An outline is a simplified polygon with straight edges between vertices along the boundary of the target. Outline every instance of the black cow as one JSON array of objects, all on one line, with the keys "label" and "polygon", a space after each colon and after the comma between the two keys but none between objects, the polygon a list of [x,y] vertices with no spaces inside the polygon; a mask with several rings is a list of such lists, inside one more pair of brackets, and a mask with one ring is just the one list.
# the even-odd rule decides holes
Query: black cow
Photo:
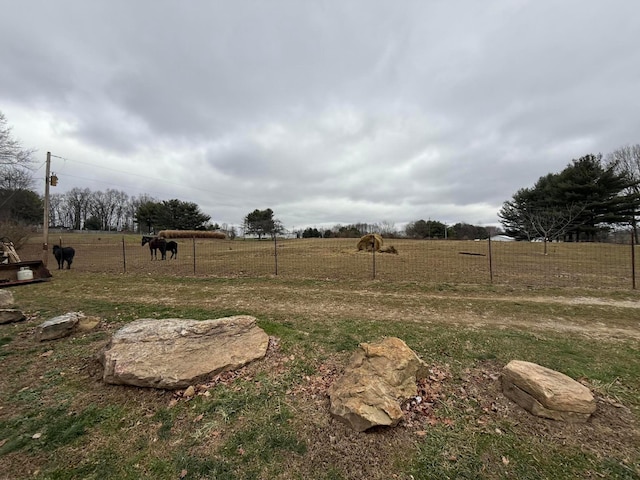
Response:
[{"label": "black cow", "polygon": [[53,253],[57,261],[58,265],[58,269],[63,269],[65,260],[67,263],[67,269],[70,269],[75,253],[74,248],[70,247],[61,247],[58,245],[53,245]]}]

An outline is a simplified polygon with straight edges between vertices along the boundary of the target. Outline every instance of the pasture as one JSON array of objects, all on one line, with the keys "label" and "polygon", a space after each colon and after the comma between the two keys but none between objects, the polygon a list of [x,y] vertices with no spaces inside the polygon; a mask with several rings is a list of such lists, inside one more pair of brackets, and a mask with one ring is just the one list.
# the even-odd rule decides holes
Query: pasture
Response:
[{"label": "pasture", "polygon": [[[152,261],[148,245],[141,246],[141,235],[95,234],[64,234],[50,236],[50,245],[72,246],[78,251],[73,267],[79,271],[114,273],[147,273],[184,276],[251,277],[277,276],[283,278],[368,281],[372,279],[395,282],[491,284],[540,287],[544,286],[631,289],[633,284],[632,252],[630,245],[591,243],[549,243],[547,256],[541,243],[515,242],[492,242],[490,250],[488,241],[434,241],[399,239],[387,239],[384,244],[396,246],[400,254],[373,254],[356,249],[357,239],[318,239],[258,240],[176,239],[178,250],[177,259],[163,262]],[[42,240],[34,237],[20,252],[23,258],[42,258]]]},{"label": "pasture", "polygon": [[[1,478],[70,479],[404,479],[509,479],[640,478],[640,294],[630,288],[627,246],[553,245],[557,250],[543,257],[541,244],[506,244],[496,246],[493,284],[489,283],[487,257],[459,253],[485,253],[486,243],[392,241],[400,255],[375,255],[376,279],[372,278],[372,254],[355,253],[355,241],[294,240],[283,242],[234,241],[194,242],[180,240],[177,260],[151,261],[148,248],[140,246],[140,236],[64,236],[63,243],[77,249],[71,271],[52,268],[52,281],[11,288],[18,307],[28,314],[25,322],[0,326],[0,448]],[[224,374],[207,383],[206,394],[187,399],[177,392],[104,385],[96,355],[117,329],[136,318],[216,318],[234,314],[251,314],[275,341],[266,358],[232,374]],[[359,343],[386,336],[399,336],[430,366],[431,375],[423,393],[432,405],[428,410],[410,411],[401,426],[357,434],[329,416],[326,391]],[[500,394],[499,372],[511,359],[529,360],[563,372],[589,386],[598,400],[596,413],[587,424],[565,424],[533,417]],[[42,321],[72,310],[103,318],[99,329],[52,342],[35,342],[34,331]],[[30,260],[29,248],[38,248],[37,241],[19,253]],[[123,272],[123,242],[127,269]]]}]

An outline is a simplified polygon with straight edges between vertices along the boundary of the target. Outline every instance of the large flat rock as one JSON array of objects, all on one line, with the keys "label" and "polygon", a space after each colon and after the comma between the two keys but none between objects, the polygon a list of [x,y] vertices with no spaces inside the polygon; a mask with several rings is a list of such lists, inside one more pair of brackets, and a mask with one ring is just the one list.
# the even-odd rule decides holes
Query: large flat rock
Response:
[{"label": "large flat rock", "polygon": [[518,404],[534,415],[561,421],[574,422],[586,421],[596,409],[596,402],[591,392],[588,388],[566,375],[534,363],[515,360],[505,366],[502,373],[502,385],[505,396]]},{"label": "large flat rock", "polygon": [[268,335],[256,325],[256,318],[249,316],[233,316],[217,319],[200,321],[184,319],[142,319],[132,322],[115,333],[102,354],[104,369],[103,381],[113,384],[121,384],[168,389],[184,388],[210,375],[225,371],[237,369],[250,362],[265,356],[268,345]]}]

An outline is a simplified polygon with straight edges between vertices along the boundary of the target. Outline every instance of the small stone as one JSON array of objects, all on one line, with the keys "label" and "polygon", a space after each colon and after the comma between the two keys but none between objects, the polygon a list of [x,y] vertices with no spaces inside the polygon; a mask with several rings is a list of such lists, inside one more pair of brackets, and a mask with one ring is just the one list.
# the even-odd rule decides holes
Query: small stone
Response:
[{"label": "small stone", "polygon": [[23,321],[27,318],[22,311],[16,309],[8,308],[0,308],[0,324],[5,324],[18,322]]},{"label": "small stone", "polygon": [[62,338],[71,335],[81,318],[85,317],[83,313],[79,312],[71,312],[52,318],[46,321],[39,326],[36,331],[36,337],[39,341],[52,340]]},{"label": "small stone", "polygon": [[87,316],[89,317],[84,317],[80,318],[75,328],[79,332],[85,333],[94,330],[100,323],[100,318],[92,316]]},{"label": "small stone", "polygon": [[9,290],[4,289],[0,289],[0,308],[9,308],[13,307],[14,303],[14,298],[13,293]]},{"label": "small stone", "polygon": [[195,389],[193,386],[189,386],[184,392],[183,396],[187,398],[192,398],[195,394]]}]

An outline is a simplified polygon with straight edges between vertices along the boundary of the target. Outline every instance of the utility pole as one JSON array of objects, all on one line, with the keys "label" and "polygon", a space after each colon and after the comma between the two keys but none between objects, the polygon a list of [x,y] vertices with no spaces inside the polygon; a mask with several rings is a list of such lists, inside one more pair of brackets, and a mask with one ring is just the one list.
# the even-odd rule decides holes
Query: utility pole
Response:
[{"label": "utility pole", "polygon": [[43,258],[42,260],[45,267],[47,267],[48,259],[49,255],[48,244],[49,213],[49,193],[50,171],[51,153],[47,151],[46,166],[45,186],[44,207],[43,236]]}]

